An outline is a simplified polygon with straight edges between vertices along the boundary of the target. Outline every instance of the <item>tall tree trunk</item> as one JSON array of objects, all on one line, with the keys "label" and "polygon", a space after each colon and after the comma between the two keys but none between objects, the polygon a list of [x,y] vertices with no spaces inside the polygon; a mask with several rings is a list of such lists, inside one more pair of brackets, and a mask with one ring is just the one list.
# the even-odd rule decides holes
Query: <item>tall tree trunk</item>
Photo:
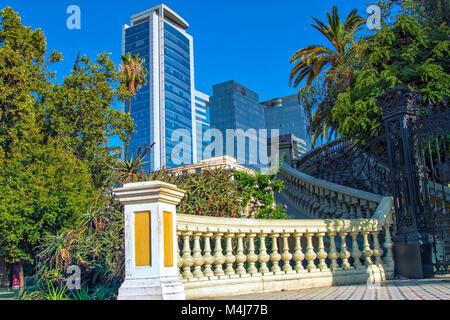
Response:
[{"label": "tall tree trunk", "polygon": [[5,259],[4,257],[0,257],[0,288],[4,288],[9,287],[9,286],[8,267],[5,261]]},{"label": "tall tree trunk", "polygon": [[[131,133],[132,132],[128,132],[127,137],[126,147],[125,160],[126,162],[128,159],[129,149],[129,145]],[[128,114],[130,115],[131,118],[131,97],[129,100],[128,110]]]}]

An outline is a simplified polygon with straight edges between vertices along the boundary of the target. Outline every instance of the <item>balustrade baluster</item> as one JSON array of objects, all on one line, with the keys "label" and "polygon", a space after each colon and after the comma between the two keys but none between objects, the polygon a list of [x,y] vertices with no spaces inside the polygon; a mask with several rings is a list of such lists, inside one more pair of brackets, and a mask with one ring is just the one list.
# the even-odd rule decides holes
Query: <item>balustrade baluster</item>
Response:
[{"label": "balustrade baluster", "polygon": [[264,275],[265,273],[269,273],[269,270],[267,266],[267,262],[270,260],[270,256],[267,254],[267,250],[265,242],[266,235],[262,232],[259,236],[260,241],[259,242],[259,255],[258,260],[260,263],[260,273]]},{"label": "balustrade baluster", "polygon": [[295,248],[295,252],[293,257],[296,264],[294,269],[298,272],[305,269],[303,268],[302,261],[304,260],[305,256],[302,251],[301,242],[301,236],[304,234],[300,233],[296,233],[294,234],[295,240],[295,244],[296,242]]},{"label": "balustrade baluster", "polygon": [[275,275],[275,273],[280,273],[281,269],[279,265],[279,261],[281,260],[281,256],[278,252],[278,247],[277,240],[279,236],[279,234],[273,233],[275,234],[270,234],[270,238],[273,240],[271,242],[272,246],[271,251],[270,260],[272,263],[271,273],[272,271]]},{"label": "balustrade baluster", "polygon": [[344,269],[348,269],[352,267],[351,266],[348,260],[349,259],[351,255],[347,248],[346,238],[347,234],[346,232],[340,232],[339,234],[341,238],[341,244],[340,257],[342,261],[341,267]]},{"label": "balustrade baluster", "polygon": [[290,236],[289,232],[284,234],[281,235],[281,236],[283,240],[283,252],[281,256],[281,257],[283,261],[283,266],[282,270],[287,273],[291,272],[292,270],[292,268],[290,264],[291,258],[292,260],[292,255],[289,251],[289,246],[288,239]]},{"label": "balustrade baluster", "polygon": [[180,251],[179,240],[182,234],[182,232],[177,230],[177,239],[176,243],[177,247],[177,263],[178,275],[181,279],[182,277],[181,269],[183,265],[183,259],[180,254]]},{"label": "balustrade baluster", "polygon": [[224,265],[225,259],[222,250],[221,240],[224,234],[219,232],[215,234],[215,238],[214,259],[214,263],[215,267],[214,274],[219,277],[224,275],[225,274],[222,268],[223,263]]},{"label": "balustrade baluster", "polygon": [[350,234],[352,238],[352,249],[351,256],[353,259],[353,266],[354,268],[358,268],[361,267],[360,256],[361,258],[361,252],[359,249],[358,243],[357,240],[358,232],[354,231],[353,230]]},{"label": "balustrade baluster", "polygon": [[386,254],[384,258],[384,262],[387,266],[391,267],[394,263],[392,250],[393,246],[393,243],[391,239],[390,230],[390,225],[386,224],[382,227],[384,228],[385,236],[385,240],[383,244],[384,248],[387,250]]},{"label": "balustrade baluster", "polygon": [[380,246],[379,243],[378,236],[379,232],[377,231],[372,231],[371,233],[373,240],[374,245],[372,246],[374,247],[373,252],[373,256],[375,257],[375,261],[376,265],[381,266],[382,264],[381,256],[383,255],[383,251]]},{"label": "balustrade baluster", "polygon": [[314,261],[317,257],[316,253],[315,253],[312,241],[313,233],[306,233],[305,236],[307,240],[307,245],[305,257],[307,261],[307,270],[310,271],[316,269],[316,265],[315,265]]},{"label": "balustrade baluster", "polygon": [[200,278],[204,277],[204,275],[201,269],[202,265],[204,264],[204,260],[201,253],[200,240],[200,238],[202,235],[201,231],[196,233],[194,233],[194,246],[193,250],[194,270],[193,274],[195,278]]},{"label": "balustrade baluster", "polygon": [[370,248],[370,246],[368,238],[369,231],[362,231],[361,233],[363,237],[363,250],[362,254],[364,258],[364,263],[367,267],[368,266],[373,264],[371,258],[372,254],[373,256],[373,252]]},{"label": "balustrade baluster", "polygon": [[232,240],[234,238],[234,234],[232,233],[227,233],[225,234],[226,242],[226,248],[225,263],[226,265],[225,274],[229,276],[235,275],[235,271],[233,267],[234,262],[236,261],[236,257],[233,255],[233,251]]},{"label": "balustrade baluster", "polygon": [[328,268],[328,267],[325,261],[328,255],[324,249],[324,243],[323,239],[325,235],[325,233],[319,233],[317,234],[318,240],[318,248],[317,257],[319,260],[319,264],[318,266],[320,270],[324,270]]},{"label": "balustrade baluster", "polygon": [[238,240],[236,259],[237,264],[236,273],[241,276],[246,275],[246,269],[244,268],[244,264],[247,260],[247,256],[244,254],[243,241],[245,234],[241,233],[236,235],[236,236]]},{"label": "balustrade baluster", "polygon": [[256,236],[256,234],[255,233],[251,233],[247,236],[249,240],[249,253],[247,256],[247,260],[249,264],[248,271],[248,272],[251,275],[259,273],[256,267],[256,262],[258,261],[258,257],[255,253],[255,245],[254,240]]},{"label": "balustrade baluster", "polygon": [[336,270],[339,266],[337,262],[337,260],[339,257],[339,255],[336,248],[335,240],[336,232],[332,231],[327,233],[330,239],[330,250],[328,256],[330,258],[331,262],[330,267],[332,270]]},{"label": "balustrade baluster", "polygon": [[191,273],[191,268],[194,264],[194,261],[191,255],[190,242],[190,238],[192,234],[192,232],[184,232],[183,235],[183,251],[182,249],[183,255],[183,272],[182,274],[184,279],[189,279],[193,278],[192,271]]},{"label": "balustrade baluster", "polygon": [[212,270],[212,263],[213,265],[215,259],[214,258],[211,254],[210,238],[211,238],[213,234],[211,233],[207,233],[205,234],[204,235],[204,264],[205,262],[204,274],[206,277],[210,277],[214,276],[214,272]]}]

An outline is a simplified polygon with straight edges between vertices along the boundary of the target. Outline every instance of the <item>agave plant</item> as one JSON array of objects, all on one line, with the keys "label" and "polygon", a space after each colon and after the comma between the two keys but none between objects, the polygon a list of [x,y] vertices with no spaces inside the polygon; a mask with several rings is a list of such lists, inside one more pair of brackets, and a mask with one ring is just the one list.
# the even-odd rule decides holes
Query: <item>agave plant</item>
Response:
[{"label": "agave plant", "polygon": [[144,160],[146,156],[150,155],[152,149],[155,144],[154,142],[149,148],[146,144],[142,150],[142,146],[139,146],[136,156],[131,155],[130,159],[126,159],[122,161],[119,161],[118,166],[112,169],[115,173],[113,178],[111,179],[114,184],[120,186],[129,183],[137,182],[145,180],[148,172],[142,167],[150,162]]}]

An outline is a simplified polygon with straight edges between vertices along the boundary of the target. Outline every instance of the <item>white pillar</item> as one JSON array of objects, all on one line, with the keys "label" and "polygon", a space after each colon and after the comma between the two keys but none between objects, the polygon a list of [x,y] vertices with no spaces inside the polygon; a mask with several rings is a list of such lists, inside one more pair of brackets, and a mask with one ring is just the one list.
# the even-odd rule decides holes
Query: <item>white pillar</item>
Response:
[{"label": "white pillar", "polygon": [[113,190],[114,194],[124,206],[125,216],[125,280],[119,290],[118,300],[185,300],[184,287],[178,276],[177,263],[178,252],[177,247],[176,218],[176,206],[184,196],[185,192],[170,184],[156,181],[148,182],[125,184],[123,188]]}]

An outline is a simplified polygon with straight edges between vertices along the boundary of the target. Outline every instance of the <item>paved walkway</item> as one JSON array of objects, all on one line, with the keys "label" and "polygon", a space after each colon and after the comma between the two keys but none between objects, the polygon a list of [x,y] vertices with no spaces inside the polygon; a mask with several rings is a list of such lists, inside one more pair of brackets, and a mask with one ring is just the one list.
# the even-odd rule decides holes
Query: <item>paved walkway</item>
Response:
[{"label": "paved walkway", "polygon": [[355,285],[324,288],[305,289],[297,291],[288,291],[272,293],[255,294],[249,295],[218,298],[214,300],[450,300],[450,277],[414,280],[395,280],[383,282],[378,285],[369,286],[365,285]]}]

